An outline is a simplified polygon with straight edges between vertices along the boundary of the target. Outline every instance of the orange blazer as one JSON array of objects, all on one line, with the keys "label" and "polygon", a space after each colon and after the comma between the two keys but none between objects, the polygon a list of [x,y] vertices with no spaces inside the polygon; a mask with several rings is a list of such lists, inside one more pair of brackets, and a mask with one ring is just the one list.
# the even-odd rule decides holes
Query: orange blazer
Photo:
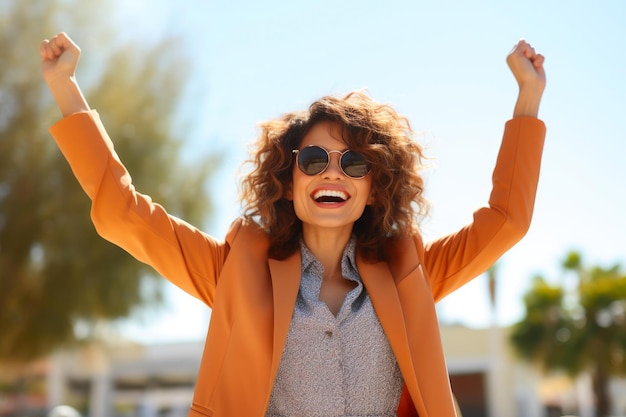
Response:
[{"label": "orange blazer", "polygon": [[[282,261],[267,258],[268,238],[256,225],[239,218],[233,223],[224,240],[219,240],[172,216],[147,196],[135,191],[129,174],[120,161],[97,113],[92,111],[66,117],[53,126],[50,131],[70,165],[81,186],[92,201],[91,216],[96,229],[101,236],[123,248],[140,261],[150,265],[163,276],[213,309],[189,416],[264,417],[285,342],[299,286],[301,268],[299,251]],[[493,186],[488,205],[475,211],[472,222],[458,231],[424,245],[420,235],[388,243],[389,262],[369,263],[357,258],[357,267],[398,362],[405,384],[398,410],[398,416],[453,417],[455,413],[435,309],[436,302],[485,271],[507,250],[523,237],[530,225],[539,174],[545,131],[544,123],[535,118],[519,117],[507,122],[493,177]]]}]

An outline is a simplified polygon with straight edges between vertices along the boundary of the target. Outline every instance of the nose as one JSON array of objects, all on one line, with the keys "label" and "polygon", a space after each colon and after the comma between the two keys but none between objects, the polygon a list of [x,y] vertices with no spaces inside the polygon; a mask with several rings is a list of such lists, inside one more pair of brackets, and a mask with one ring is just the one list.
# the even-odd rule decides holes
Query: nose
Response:
[{"label": "nose", "polygon": [[341,151],[329,151],[330,156],[329,165],[323,173],[324,178],[331,179],[336,179],[341,178],[344,174],[340,166]]}]

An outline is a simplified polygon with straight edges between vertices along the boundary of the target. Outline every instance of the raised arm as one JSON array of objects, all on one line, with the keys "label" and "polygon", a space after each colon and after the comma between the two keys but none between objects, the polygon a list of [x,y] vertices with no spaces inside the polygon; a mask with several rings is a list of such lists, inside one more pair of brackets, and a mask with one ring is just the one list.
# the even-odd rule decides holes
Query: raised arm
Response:
[{"label": "raised arm", "polygon": [[[229,250],[228,244],[212,237],[193,226],[171,215],[148,196],[137,192],[133,186],[131,177],[115,151],[113,143],[96,112],[90,109],[75,79],[75,72],[80,55],[80,49],[66,34],[61,33],[40,44],[42,73],[64,117],[50,128],[50,132],[83,189],[92,202],[90,214],[94,225],[100,236],[124,249],[138,260],[151,266],[160,274],[190,294],[211,306],[214,300],[218,277]],[[232,236],[239,230],[237,225],[233,230]]]},{"label": "raised arm", "polygon": [[535,52],[534,48],[524,40],[520,40],[507,57],[507,63],[515,78],[519,87],[519,95],[514,110],[513,117],[520,117],[524,116],[537,117],[540,103],[546,83],[546,76],[543,66],[544,60],[544,56]]},{"label": "raised arm", "polygon": [[75,73],[80,55],[80,48],[64,33],[62,32],[51,38],[44,40],[40,45],[40,50],[42,74],[63,116],[67,116],[74,113],[88,111],[89,106],[80,89],[75,77]]},{"label": "raised arm", "polygon": [[493,186],[488,205],[475,211],[472,222],[456,232],[444,236],[426,244],[423,266],[429,277],[434,298],[438,300],[484,272],[503,254],[518,242],[526,234],[531,222],[539,176],[545,133],[545,125],[537,116],[546,81],[543,65],[544,57],[538,53],[525,41],[519,41],[507,57],[507,62],[519,85],[519,94],[514,110],[513,119],[507,122],[492,179]]}]

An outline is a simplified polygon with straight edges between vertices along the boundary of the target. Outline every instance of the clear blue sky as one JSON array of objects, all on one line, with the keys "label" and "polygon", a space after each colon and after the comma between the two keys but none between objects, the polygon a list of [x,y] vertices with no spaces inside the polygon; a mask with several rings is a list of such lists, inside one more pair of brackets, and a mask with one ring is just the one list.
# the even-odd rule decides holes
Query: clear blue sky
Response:
[{"label": "clear blue sky", "polygon": [[[517,88],[504,60],[517,39],[524,38],[545,55],[548,84],[540,112],[548,131],[534,220],[528,236],[500,260],[497,315],[499,324],[511,324],[522,315],[521,296],[537,272],[560,280],[560,261],[570,248],[583,252],[585,262],[606,265],[617,262],[626,266],[626,163],[626,128],[624,122],[626,107],[626,28],[626,3],[619,1],[490,1],[456,2],[338,0],[302,1],[251,1],[137,0],[124,2],[119,29],[128,40],[157,39],[175,34],[183,38],[194,69],[189,107],[183,111],[196,128],[187,140],[188,153],[207,153],[214,149],[228,151],[224,165],[214,183],[217,212],[204,229],[220,238],[240,209],[236,199],[238,166],[247,155],[246,145],[255,137],[257,123],[295,109],[303,108],[322,95],[366,88],[375,99],[392,104],[409,118],[432,159],[426,193],[433,205],[430,219],[422,225],[426,240],[454,230],[470,221],[473,210],[486,203],[490,189],[490,177],[505,121],[511,116]],[[129,326],[133,335],[145,341],[195,340],[205,336],[209,312],[198,302],[174,289],[168,292],[170,306],[141,326]],[[485,277],[481,277],[440,303],[439,309],[442,322],[460,322],[473,326],[487,326],[490,319]],[[83,54],[97,53],[85,47]]]}]

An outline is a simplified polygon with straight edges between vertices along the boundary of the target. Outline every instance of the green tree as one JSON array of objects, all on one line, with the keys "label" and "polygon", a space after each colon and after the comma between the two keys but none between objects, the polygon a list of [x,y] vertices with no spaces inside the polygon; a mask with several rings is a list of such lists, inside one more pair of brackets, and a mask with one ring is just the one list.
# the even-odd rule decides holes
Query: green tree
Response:
[{"label": "green tree", "polygon": [[116,150],[133,176],[136,187],[167,207],[171,213],[199,225],[208,218],[211,209],[205,182],[217,164],[217,156],[186,162],[181,155],[182,139],[186,132],[180,125],[189,125],[190,120],[181,120],[178,114],[190,65],[177,39],[167,39],[153,45],[124,43],[112,34],[114,2],[48,0],[44,2],[17,1],[4,3],[0,9],[0,52],[3,58],[0,72],[0,359],[27,361],[49,353],[57,347],[81,338],[76,332],[77,324],[92,330],[95,324],[126,317],[137,308],[161,301],[159,285],[151,285],[156,291],[144,291],[146,280],[160,282],[152,270],[136,261],[120,249],[98,237],[89,218],[90,204],[47,131],[60,116],[40,75],[38,45],[41,40],[65,29],[83,48],[78,77],[92,106],[101,110],[101,117],[115,143]]},{"label": "green tree", "polygon": [[626,275],[617,264],[607,268],[599,266],[587,267],[583,265],[581,255],[576,252],[569,252],[562,263],[564,271],[572,274],[575,279],[574,285],[568,286],[565,281],[560,284],[550,284],[542,277],[537,277],[524,298],[526,313],[522,320],[515,325],[511,337],[512,344],[523,358],[541,365],[546,370],[562,370],[573,376],[588,371],[592,377],[597,413],[599,417],[609,416],[611,403],[608,391],[608,383],[611,376],[626,376]]}]

